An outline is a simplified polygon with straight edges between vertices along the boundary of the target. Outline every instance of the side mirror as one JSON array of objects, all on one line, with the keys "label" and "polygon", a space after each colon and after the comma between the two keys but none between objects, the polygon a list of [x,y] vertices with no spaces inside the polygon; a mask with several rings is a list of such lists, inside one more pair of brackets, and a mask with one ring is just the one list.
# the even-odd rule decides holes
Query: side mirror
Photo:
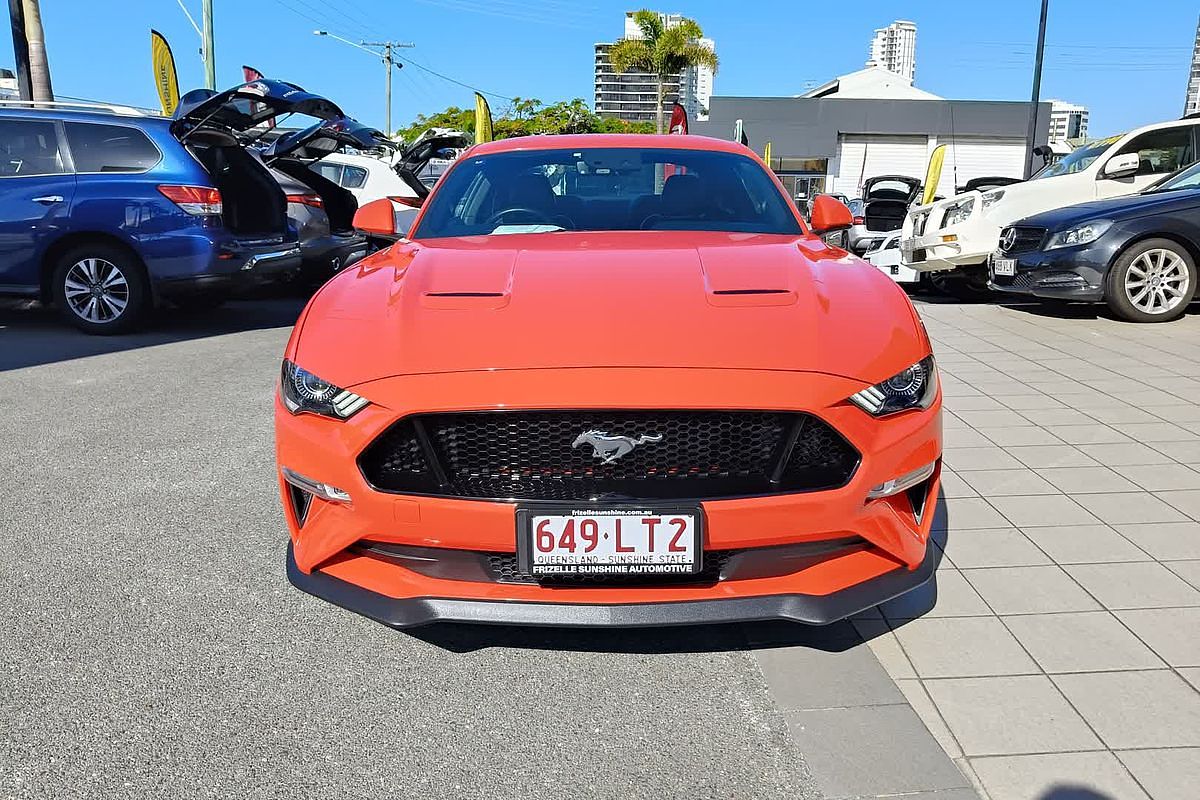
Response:
[{"label": "side mirror", "polygon": [[353,223],[354,228],[367,234],[394,238],[398,236],[395,209],[391,198],[382,198],[365,204],[359,207],[354,216]]},{"label": "side mirror", "polygon": [[1108,160],[1101,171],[1101,177],[1111,179],[1130,177],[1138,171],[1140,164],[1139,154],[1135,153],[1127,153],[1117,155]]},{"label": "side mirror", "polygon": [[829,195],[818,195],[813,202],[810,220],[810,228],[814,233],[822,234],[851,227],[853,223],[853,216],[850,210],[846,205]]}]

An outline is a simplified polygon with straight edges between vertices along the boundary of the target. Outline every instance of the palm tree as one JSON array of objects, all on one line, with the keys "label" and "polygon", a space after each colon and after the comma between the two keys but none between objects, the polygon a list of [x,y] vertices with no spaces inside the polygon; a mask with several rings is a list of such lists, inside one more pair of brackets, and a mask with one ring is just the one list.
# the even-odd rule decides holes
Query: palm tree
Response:
[{"label": "palm tree", "polygon": [[689,67],[706,66],[716,72],[719,60],[711,47],[700,43],[703,32],[698,23],[691,18],[684,18],[677,24],[667,28],[662,14],[645,8],[634,13],[634,20],[642,34],[642,38],[623,39],[614,44],[609,53],[610,62],[618,73],[636,70],[653,74],[656,84],[656,129],[659,134],[664,133],[664,115],[663,104],[665,83]]},{"label": "palm tree", "polygon": [[39,4],[39,0],[23,0],[22,4],[26,37],[28,44],[29,65],[31,76],[31,99],[51,101],[54,99],[52,90]]}]

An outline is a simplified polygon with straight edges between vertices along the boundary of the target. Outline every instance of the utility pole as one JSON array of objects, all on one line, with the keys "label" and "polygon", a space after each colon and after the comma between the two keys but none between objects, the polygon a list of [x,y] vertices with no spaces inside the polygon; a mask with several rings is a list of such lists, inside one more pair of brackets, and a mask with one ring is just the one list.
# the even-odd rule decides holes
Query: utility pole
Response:
[{"label": "utility pole", "polygon": [[[386,73],[385,117],[386,115],[385,133],[390,139],[392,132],[391,96],[392,92],[392,70],[402,68],[403,64],[395,58],[393,50],[398,49],[415,47],[415,44],[395,41],[373,42],[360,41],[356,43],[325,30],[315,30],[314,35],[332,38],[369,53],[381,59],[385,65]],[[381,50],[375,50],[370,48],[381,48]]]},{"label": "utility pole", "polygon": [[28,51],[28,60],[30,80],[31,99],[35,101],[54,101],[38,0],[23,0],[22,6],[24,21],[24,28]]},{"label": "utility pole", "polygon": [[403,64],[396,61],[393,55],[393,48],[397,49],[414,47],[415,44],[390,41],[380,42],[365,42],[360,42],[361,46],[369,48],[374,47],[382,48],[381,58],[385,66],[386,74],[385,105],[385,135],[390,138],[392,134],[392,118],[391,107],[393,67],[402,68]]},{"label": "utility pole", "polygon": [[213,28],[213,0],[202,0],[202,43],[205,72],[205,87],[214,91],[216,84],[215,75],[215,46]]},{"label": "utility pole", "polygon": [[1033,171],[1032,163],[1037,129],[1037,121],[1044,50],[1048,11],[1048,0],[1042,0],[1041,7],[1039,30],[1035,59],[1033,84],[1027,138],[1025,174],[1026,178],[1030,177]]},{"label": "utility pole", "polygon": [[15,67],[18,79],[19,99],[32,100],[31,85],[32,81],[30,71],[28,44],[25,27],[23,5],[23,0],[9,0],[9,8],[14,54]]}]

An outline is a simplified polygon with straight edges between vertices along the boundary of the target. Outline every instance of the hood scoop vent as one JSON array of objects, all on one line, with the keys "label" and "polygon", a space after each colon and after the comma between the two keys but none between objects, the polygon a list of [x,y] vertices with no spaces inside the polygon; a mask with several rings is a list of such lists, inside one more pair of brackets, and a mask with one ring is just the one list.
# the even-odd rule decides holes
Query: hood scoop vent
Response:
[{"label": "hood scoop vent", "polygon": [[422,306],[434,309],[462,310],[475,309],[489,310],[502,308],[508,304],[510,298],[506,292],[474,291],[429,291],[422,294]]},{"label": "hood scoop vent", "polygon": [[707,247],[699,249],[707,302],[710,306],[726,307],[792,306],[797,300],[797,294],[791,287],[791,277],[786,264],[779,257],[779,253],[760,254],[740,248],[724,247]]}]

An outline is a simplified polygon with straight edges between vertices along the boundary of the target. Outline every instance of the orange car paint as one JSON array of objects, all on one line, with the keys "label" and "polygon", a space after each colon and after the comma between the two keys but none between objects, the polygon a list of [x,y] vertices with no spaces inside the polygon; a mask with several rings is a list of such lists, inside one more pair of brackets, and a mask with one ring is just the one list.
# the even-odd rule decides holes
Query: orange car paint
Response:
[{"label": "orange car paint", "polygon": [[[931,407],[875,419],[846,400],[850,395],[899,372],[930,353],[930,343],[907,297],[886,275],[811,234],[792,236],[708,232],[630,231],[532,234],[400,242],[338,274],[313,297],[292,334],[284,355],[309,370],[370,400],[372,404],[347,421],[290,413],[276,401],[277,463],[347,491],[353,500],[344,505],[315,500],[303,529],[297,526],[281,482],[296,562],[303,573],[321,570],[389,597],[442,597],[588,603],[640,603],[788,593],[826,595],[892,570],[916,568],[925,557],[941,470],[930,480],[929,506],[918,520],[904,495],[867,501],[870,487],[941,458],[941,389]],[[837,429],[863,456],[848,485],[829,491],[703,502],[706,549],[746,548],[859,535],[871,545],[786,576],[697,586],[556,588],[429,579],[391,562],[346,552],[358,540],[501,552],[515,550],[515,504],[389,494],[368,487],[355,459],[389,425],[408,414],[441,411],[555,408],[632,408],[796,410],[815,414]],[[696,137],[621,136],[507,139],[471,148],[459,161],[509,149],[592,147],[682,147],[750,153],[739,145]]]}]

